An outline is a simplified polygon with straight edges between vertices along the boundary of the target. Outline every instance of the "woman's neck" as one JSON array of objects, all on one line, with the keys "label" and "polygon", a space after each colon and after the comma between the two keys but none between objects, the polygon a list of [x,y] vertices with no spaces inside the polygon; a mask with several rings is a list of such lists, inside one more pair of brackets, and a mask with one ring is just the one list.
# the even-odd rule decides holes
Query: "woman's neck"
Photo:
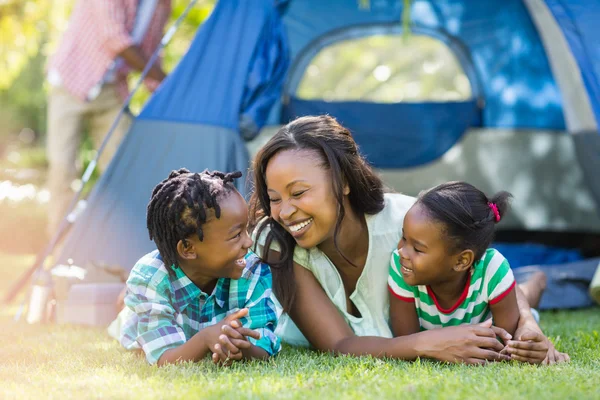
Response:
[{"label": "woman's neck", "polygon": [[346,212],[338,234],[338,248],[336,248],[334,241],[334,236],[320,244],[318,247],[332,262],[338,269],[342,269],[349,263],[344,259],[346,258],[352,262],[354,268],[360,267],[361,271],[365,264],[369,245],[369,238],[365,215],[357,215],[353,211],[349,204],[345,204],[345,208]]}]

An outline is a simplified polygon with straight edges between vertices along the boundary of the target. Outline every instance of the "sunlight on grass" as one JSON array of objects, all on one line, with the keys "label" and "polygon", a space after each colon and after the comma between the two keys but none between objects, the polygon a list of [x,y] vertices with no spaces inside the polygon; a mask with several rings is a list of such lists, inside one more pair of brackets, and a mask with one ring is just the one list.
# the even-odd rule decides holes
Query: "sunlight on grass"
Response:
[{"label": "sunlight on grass", "polygon": [[[126,352],[101,329],[62,325],[29,325],[12,321],[16,307],[2,308],[0,319],[3,328],[0,332],[0,398],[114,398],[173,399],[206,398],[223,399],[272,398],[293,399],[306,398],[335,399],[394,398],[408,396],[412,398],[472,398],[489,400],[531,398],[557,399],[570,398],[584,399],[600,398],[600,314],[598,308],[574,312],[542,313],[542,325],[561,350],[569,352],[573,360],[572,364],[549,367],[539,367],[513,363],[493,364],[483,367],[448,365],[422,360],[413,363],[369,358],[335,357],[286,346],[279,356],[270,361],[238,364],[224,370],[207,361],[158,368],[147,365],[141,356]],[[0,255],[0,270],[14,278],[33,261],[33,256]],[[1,280],[0,295],[9,287],[13,278]]]}]

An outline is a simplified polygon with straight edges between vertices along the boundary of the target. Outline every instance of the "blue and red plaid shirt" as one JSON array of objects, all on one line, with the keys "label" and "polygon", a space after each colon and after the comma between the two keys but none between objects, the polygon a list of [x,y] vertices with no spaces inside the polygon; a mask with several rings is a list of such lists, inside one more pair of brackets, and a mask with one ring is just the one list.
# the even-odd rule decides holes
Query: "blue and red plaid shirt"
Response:
[{"label": "blue and red plaid shirt", "polygon": [[274,333],[277,322],[277,311],[272,297],[272,279],[269,266],[261,261],[255,253],[249,252],[246,256],[246,266],[241,279],[219,278],[212,294],[205,293],[192,282],[179,267],[170,275],[157,249],[141,258],[133,268],[127,282],[126,306],[119,317],[123,322],[120,337],[121,344],[127,349],[142,349],[149,363],[154,365],[166,350],[180,346],[201,330],[222,320],[228,315],[242,308],[249,308],[249,314],[240,320],[245,327],[259,331],[262,335],[259,340],[248,338],[253,344],[262,348],[270,355],[277,354],[281,348],[280,340]]}]

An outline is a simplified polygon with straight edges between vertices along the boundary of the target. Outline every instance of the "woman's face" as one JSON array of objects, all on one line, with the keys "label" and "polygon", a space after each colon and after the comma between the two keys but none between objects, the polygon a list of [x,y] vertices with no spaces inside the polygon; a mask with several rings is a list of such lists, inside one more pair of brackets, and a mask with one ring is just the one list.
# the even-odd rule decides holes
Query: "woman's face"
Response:
[{"label": "woman's face", "polygon": [[333,238],[338,212],[338,204],[334,195],[330,171],[323,166],[323,160],[317,152],[312,150],[284,150],[272,157],[266,167],[266,181],[271,210],[271,217],[293,236],[299,246],[306,249],[318,246],[328,240]]}]

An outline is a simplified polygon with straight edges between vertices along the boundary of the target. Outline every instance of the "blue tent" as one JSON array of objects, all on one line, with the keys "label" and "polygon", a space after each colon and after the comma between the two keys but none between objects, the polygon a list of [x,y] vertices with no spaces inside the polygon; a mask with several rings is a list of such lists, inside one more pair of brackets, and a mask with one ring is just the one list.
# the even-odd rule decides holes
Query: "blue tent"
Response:
[{"label": "blue tent", "polygon": [[600,5],[596,0],[563,1],[549,0],[415,0],[410,3],[411,35],[427,35],[445,44],[456,57],[469,80],[472,96],[464,101],[380,103],[360,100],[340,101],[301,98],[296,91],[312,60],[322,51],[335,44],[372,35],[402,35],[403,0],[371,0],[367,9],[358,0],[252,0],[219,0],[209,19],[201,26],[186,55],[139,114],[111,164],[90,195],[87,209],[74,224],[57,261],[72,259],[77,266],[98,261],[130,268],[140,256],[154,247],[145,230],[145,210],[152,188],[172,170],[184,167],[191,169],[247,170],[250,155],[274,130],[261,128],[283,124],[296,116],[329,113],[349,127],[369,161],[380,170],[387,184],[410,195],[447,179],[467,180],[490,192],[506,188],[516,196],[512,219],[504,227],[528,231],[555,231],[600,234],[600,174],[600,137],[597,130],[600,117]]}]

